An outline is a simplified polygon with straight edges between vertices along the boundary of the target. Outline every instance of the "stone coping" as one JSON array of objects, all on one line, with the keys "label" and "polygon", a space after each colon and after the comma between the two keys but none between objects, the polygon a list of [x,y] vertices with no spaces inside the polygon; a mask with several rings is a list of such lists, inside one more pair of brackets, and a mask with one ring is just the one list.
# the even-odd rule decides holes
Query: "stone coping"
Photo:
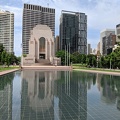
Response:
[{"label": "stone coping", "polygon": [[22,66],[22,69],[33,69],[46,70],[72,70],[72,67],[70,66]]},{"label": "stone coping", "polygon": [[120,76],[120,72],[114,72],[110,71],[112,72],[108,71],[104,71],[94,70],[90,70],[78,69],[73,69],[76,71],[80,71],[84,72],[95,73],[104,74],[111,75]]},{"label": "stone coping", "polygon": [[0,72],[0,76],[8,73],[13,72],[19,70],[19,68],[17,69],[7,70]]}]

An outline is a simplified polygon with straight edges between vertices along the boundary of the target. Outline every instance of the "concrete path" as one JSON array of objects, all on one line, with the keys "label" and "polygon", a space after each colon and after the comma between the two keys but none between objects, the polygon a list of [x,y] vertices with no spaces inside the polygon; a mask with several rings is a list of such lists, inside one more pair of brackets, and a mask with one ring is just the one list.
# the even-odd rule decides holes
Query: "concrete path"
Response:
[{"label": "concrete path", "polygon": [[17,69],[8,70],[0,72],[0,75],[2,75],[12,72],[19,70],[19,68]]},{"label": "concrete path", "polygon": [[73,70],[86,72],[95,73],[104,74],[113,75],[120,76],[120,72],[114,72],[110,71],[112,72],[108,71],[103,71],[91,70],[78,69],[73,69]]}]

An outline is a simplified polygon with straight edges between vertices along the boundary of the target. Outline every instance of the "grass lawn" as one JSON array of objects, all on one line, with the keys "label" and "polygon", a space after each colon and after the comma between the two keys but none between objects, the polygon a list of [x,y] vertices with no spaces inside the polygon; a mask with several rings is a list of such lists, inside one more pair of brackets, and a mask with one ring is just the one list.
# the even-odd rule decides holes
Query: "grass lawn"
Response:
[{"label": "grass lawn", "polygon": [[0,66],[0,72],[8,70],[16,69],[20,67],[17,66],[13,67],[14,66],[6,67]]},{"label": "grass lawn", "polygon": [[83,66],[80,64],[81,65],[77,64],[73,64],[72,68],[73,66],[73,69],[77,69],[90,70],[95,70],[100,71],[113,72],[120,72],[120,69],[111,69],[99,68],[89,68],[84,66],[86,65]]}]

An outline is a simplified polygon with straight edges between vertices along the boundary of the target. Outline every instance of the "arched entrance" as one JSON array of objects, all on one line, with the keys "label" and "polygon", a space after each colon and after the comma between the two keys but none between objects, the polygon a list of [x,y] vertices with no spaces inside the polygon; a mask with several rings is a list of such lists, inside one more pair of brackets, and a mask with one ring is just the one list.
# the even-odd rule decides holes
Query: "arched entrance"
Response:
[{"label": "arched entrance", "polygon": [[45,38],[43,37],[42,36],[39,40],[39,59],[45,59]]}]

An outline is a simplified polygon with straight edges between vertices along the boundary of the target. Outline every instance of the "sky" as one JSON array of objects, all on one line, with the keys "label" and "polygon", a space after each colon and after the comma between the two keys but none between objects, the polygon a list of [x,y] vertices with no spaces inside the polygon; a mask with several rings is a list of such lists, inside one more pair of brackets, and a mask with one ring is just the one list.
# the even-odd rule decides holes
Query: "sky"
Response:
[{"label": "sky", "polygon": [[21,48],[22,40],[22,19],[23,7],[24,3],[26,3],[43,6],[44,7],[48,7],[48,2],[50,8],[55,8],[55,13],[56,11],[55,18],[55,35],[59,35],[59,24],[60,20],[61,10],[67,10],[72,11],[85,13],[87,16],[87,42],[90,43],[92,48],[96,48],[98,43],[100,40],[100,31],[104,30],[105,29],[115,29],[117,24],[119,24],[120,22],[120,15],[119,10],[120,12],[119,2],[120,0],[0,0],[0,9],[5,10],[7,10],[14,13],[14,22],[15,20],[14,27],[14,49],[15,55],[20,56],[22,53],[22,46]]}]

